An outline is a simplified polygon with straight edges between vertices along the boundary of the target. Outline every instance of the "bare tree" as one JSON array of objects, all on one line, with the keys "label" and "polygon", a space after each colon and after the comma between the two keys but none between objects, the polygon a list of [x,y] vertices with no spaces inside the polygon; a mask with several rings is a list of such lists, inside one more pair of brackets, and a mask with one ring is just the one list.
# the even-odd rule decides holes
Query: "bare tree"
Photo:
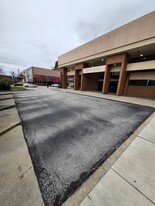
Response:
[{"label": "bare tree", "polygon": [[10,71],[11,76],[12,76],[14,79],[15,75],[14,71]]},{"label": "bare tree", "polygon": [[17,82],[22,80],[24,77],[23,75],[18,73],[17,75],[17,72],[11,71],[10,70],[11,77],[12,75],[13,82]]},{"label": "bare tree", "polygon": [[12,75],[13,82],[15,82],[15,78],[16,76],[14,71],[10,71],[11,77]]},{"label": "bare tree", "polygon": [[0,67],[0,75],[4,75],[4,71],[2,67]]}]

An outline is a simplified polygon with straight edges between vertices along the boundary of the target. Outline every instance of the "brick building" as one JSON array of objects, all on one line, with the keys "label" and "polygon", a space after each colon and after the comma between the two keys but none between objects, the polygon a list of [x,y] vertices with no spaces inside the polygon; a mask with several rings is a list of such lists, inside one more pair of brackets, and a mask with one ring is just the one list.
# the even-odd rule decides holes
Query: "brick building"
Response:
[{"label": "brick building", "polygon": [[88,90],[97,90],[102,92],[103,94],[114,93],[119,96],[120,95],[140,97],[151,98],[155,99],[155,29],[154,25],[155,17],[155,11],[150,13],[127,24],[116,29],[89,42],[66,53],[58,57],[58,67],[61,68],[62,82],[62,87],[67,88],[71,81],[74,82],[74,89],[83,91]]},{"label": "brick building", "polygon": [[5,81],[11,84],[13,83],[13,79],[12,76],[6,75],[0,75],[0,81]]},{"label": "brick building", "polygon": [[46,85],[48,82],[49,84],[56,83],[60,83],[60,71],[49,69],[42,68],[36,67],[31,67],[21,72],[22,75],[24,75],[24,77],[23,81],[26,82],[30,82],[34,83],[38,85]]}]

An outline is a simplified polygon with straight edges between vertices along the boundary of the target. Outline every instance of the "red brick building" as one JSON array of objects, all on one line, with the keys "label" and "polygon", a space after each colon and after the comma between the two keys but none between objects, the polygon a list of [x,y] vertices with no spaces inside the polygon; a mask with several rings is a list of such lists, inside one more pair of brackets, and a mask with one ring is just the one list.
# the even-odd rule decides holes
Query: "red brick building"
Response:
[{"label": "red brick building", "polygon": [[35,67],[31,67],[21,72],[24,76],[24,77],[23,81],[26,82],[30,82],[34,83],[38,85],[46,85],[48,83],[49,85],[53,83],[57,83],[60,84],[60,71],[58,71],[50,69]]},{"label": "red brick building", "polygon": [[0,81],[5,81],[11,84],[13,83],[13,79],[12,76],[6,75],[0,75]]}]

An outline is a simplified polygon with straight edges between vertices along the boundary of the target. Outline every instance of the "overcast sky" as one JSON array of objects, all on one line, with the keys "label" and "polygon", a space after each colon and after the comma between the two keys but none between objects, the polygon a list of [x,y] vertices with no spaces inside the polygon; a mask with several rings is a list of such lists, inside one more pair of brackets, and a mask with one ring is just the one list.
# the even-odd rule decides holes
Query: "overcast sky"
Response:
[{"label": "overcast sky", "polygon": [[48,68],[52,67],[59,56],[64,53],[91,40],[116,28],[148,13],[155,10],[155,0],[79,0],[6,0],[0,0],[0,68],[7,70],[15,71],[18,69],[22,70],[31,66],[36,66]]}]

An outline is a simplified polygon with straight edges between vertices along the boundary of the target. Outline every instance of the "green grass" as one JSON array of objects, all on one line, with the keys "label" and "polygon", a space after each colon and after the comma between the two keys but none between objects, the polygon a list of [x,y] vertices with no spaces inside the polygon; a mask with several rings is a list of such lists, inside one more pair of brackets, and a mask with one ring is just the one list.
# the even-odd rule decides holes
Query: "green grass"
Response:
[{"label": "green grass", "polygon": [[27,89],[23,86],[11,86],[11,90],[14,91],[20,91],[25,90]]}]

